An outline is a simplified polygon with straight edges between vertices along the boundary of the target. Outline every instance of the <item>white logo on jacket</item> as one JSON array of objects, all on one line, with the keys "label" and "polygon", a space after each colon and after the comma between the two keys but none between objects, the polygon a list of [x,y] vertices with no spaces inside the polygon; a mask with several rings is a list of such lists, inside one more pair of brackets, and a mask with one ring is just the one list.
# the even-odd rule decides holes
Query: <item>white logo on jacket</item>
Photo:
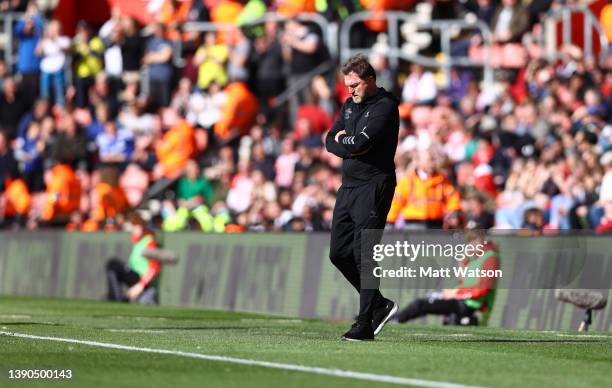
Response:
[{"label": "white logo on jacket", "polygon": [[352,113],[352,112],[351,108],[347,108],[344,115],[344,119],[347,120],[348,120],[350,116]]}]

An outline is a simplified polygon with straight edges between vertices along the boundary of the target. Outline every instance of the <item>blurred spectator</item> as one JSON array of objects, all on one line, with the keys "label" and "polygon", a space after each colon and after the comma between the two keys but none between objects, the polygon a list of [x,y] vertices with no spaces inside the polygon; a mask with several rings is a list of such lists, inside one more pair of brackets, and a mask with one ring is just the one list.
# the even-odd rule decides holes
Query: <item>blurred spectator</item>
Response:
[{"label": "blurred spectator", "polygon": [[612,202],[612,150],[608,150],[600,157],[600,163],[603,169],[604,169],[598,196],[597,200],[589,210],[587,210],[589,223],[591,227],[598,227],[601,223],[604,216],[606,203]]},{"label": "blurred spectator", "polygon": [[474,1],[468,1],[464,4],[467,10],[474,13],[475,17],[479,20],[484,22],[485,24],[490,25],[495,14],[496,10],[495,2],[491,0],[478,0]]},{"label": "blurred spectator", "polygon": [[93,35],[91,26],[84,21],[80,21],[77,25],[77,29],[76,34],[73,40],[73,50],[74,54],[73,63],[76,93],[76,100],[75,102],[77,107],[86,107],[89,102],[89,89],[93,84],[96,76],[103,70],[104,44],[102,40],[97,36]]},{"label": "blurred spectator", "polygon": [[25,98],[19,90],[14,79],[8,76],[4,81],[1,95],[0,96],[0,132],[4,132],[9,140],[13,139],[17,134],[18,124],[22,117],[27,111],[29,103],[25,99]]},{"label": "blurred spectator", "polygon": [[411,71],[403,86],[402,93],[402,102],[414,105],[419,104],[432,104],[437,95],[437,89],[433,73],[425,70],[423,66],[415,63],[411,65]]},{"label": "blurred spectator", "polygon": [[266,180],[273,180],[275,176],[274,161],[271,156],[266,155],[262,143],[255,143],[252,148],[252,168],[261,172],[264,176]]},{"label": "blurred spectator", "polygon": [[254,45],[254,56],[253,60],[256,64],[255,79],[255,89],[257,96],[264,105],[265,113],[269,114],[269,107],[270,99],[281,93],[285,87],[285,78],[283,72],[283,62],[282,49],[278,37],[278,27],[276,22],[270,21],[265,22],[266,36],[255,38]]},{"label": "blurred spectator", "polygon": [[9,147],[8,139],[6,134],[0,131],[0,191],[4,191],[6,188],[7,181],[10,177],[14,175],[18,169],[17,161],[15,159],[12,151]]},{"label": "blurred spectator", "polygon": [[[55,105],[64,106],[66,53],[70,46],[70,40],[66,37],[60,35],[61,31],[61,26],[58,20],[51,20],[47,26],[43,37],[36,49],[38,55],[42,58],[40,63],[41,77],[40,90],[41,98],[49,100],[52,95]],[[50,89],[53,90],[52,94]]]},{"label": "blurred spectator", "polygon": [[535,233],[540,233],[544,229],[544,225],[545,221],[543,212],[537,208],[530,208],[525,210],[522,223],[520,228],[526,229]]},{"label": "blurred spectator", "polygon": [[289,17],[294,17],[304,12],[315,12],[315,5],[313,1],[305,0],[293,0],[295,1],[287,0],[279,0],[275,1],[278,12],[282,15]]},{"label": "blurred spectator", "polygon": [[187,78],[183,78],[179,84],[179,90],[174,96],[172,105],[174,109],[181,107],[181,99],[187,98],[186,117],[189,122],[207,129],[213,128],[221,119],[228,99],[228,96],[224,89],[220,89],[215,83],[209,87],[207,92],[195,92],[187,96],[187,89],[190,85]]},{"label": "blurred spectator", "polygon": [[41,125],[36,121],[32,121],[29,125],[26,133],[24,137],[18,137],[15,148],[15,157],[19,164],[19,168],[30,191],[38,193],[44,190],[42,155],[45,146],[42,135]]},{"label": "blurred spectator", "polygon": [[395,76],[393,71],[389,68],[389,62],[386,56],[382,52],[378,52],[374,51],[370,56],[369,61],[372,65],[377,75],[377,86],[385,89],[389,91],[394,91],[396,86]]},{"label": "blurred spectator", "polygon": [[28,2],[27,0],[1,0],[0,3],[0,11],[3,12],[19,12],[24,10],[25,9]]},{"label": "blurred spectator", "polygon": [[155,23],[152,27],[153,35],[146,44],[145,51],[142,61],[143,64],[148,65],[149,91],[151,102],[154,107],[160,107],[167,106],[169,102],[171,93],[171,83],[173,72],[171,61],[172,55],[172,48],[171,44],[165,37],[165,26],[160,23]]},{"label": "blurred spectator", "polygon": [[[307,26],[299,22],[295,19],[290,19],[285,25],[281,40],[283,51],[284,60],[289,63],[290,70],[288,80],[289,85],[296,84],[315,69],[329,59],[329,53],[318,34],[314,32]],[[307,102],[310,97],[310,88],[303,88],[298,95],[300,104]]]},{"label": "blurred spectator", "polygon": [[257,98],[252,94],[244,83],[234,82],[227,86],[224,91],[228,97],[222,111],[220,120],[214,126],[214,133],[218,140],[222,143],[232,142],[244,134],[248,133],[249,127],[254,121],[259,105]]},{"label": "blurred spectator", "polygon": [[136,163],[129,163],[120,178],[120,185],[126,195],[129,205],[134,208],[141,204],[143,198],[146,191],[149,186],[149,175]]},{"label": "blurred spectator", "polygon": [[444,215],[460,209],[460,194],[440,171],[435,158],[430,151],[420,150],[417,155],[416,168],[410,169],[404,177],[399,180],[388,217],[386,222],[393,223],[400,227],[410,229],[441,228],[443,223]]},{"label": "blurred spectator", "polygon": [[231,210],[237,213],[245,212],[250,206],[252,202],[252,195],[254,187],[254,183],[251,177],[251,167],[248,160],[241,160],[238,164],[238,172],[232,177],[231,184],[227,197],[227,204],[230,209]]},{"label": "blurred spectator", "polygon": [[[236,38],[237,39],[234,45],[230,48],[229,59],[227,66],[227,71],[228,77],[231,82],[241,82],[248,83],[250,82],[249,67],[250,66],[249,59],[251,55],[251,42],[244,34],[242,29],[237,29]],[[262,2],[259,0],[252,0],[248,3],[254,2]],[[264,8],[265,11],[265,5],[261,3]],[[248,4],[244,7],[248,9]]]},{"label": "blurred spectator", "polygon": [[197,85],[201,90],[207,90],[210,86],[212,82],[222,87],[226,85],[228,81],[228,75],[225,68],[225,64],[229,56],[229,51],[227,46],[216,42],[216,38],[215,34],[211,32],[204,33],[204,40],[202,44],[196,51],[194,59],[194,65],[198,66],[198,74]]},{"label": "blurred spectator", "polygon": [[116,108],[118,97],[121,90],[121,80],[124,68],[123,52],[122,51],[121,46],[123,39],[123,32],[122,27],[118,19],[117,19],[112,28],[106,36],[102,35],[102,30],[100,31],[100,35],[103,39],[103,43],[105,48],[104,55],[104,72],[109,90],[109,95],[112,96],[113,111],[116,115]]},{"label": "blurred spectator", "polygon": [[16,170],[12,170],[9,174],[5,187],[4,195],[0,195],[0,227],[11,225],[15,228],[25,227],[31,207],[32,199],[26,184],[19,176]]},{"label": "blurred spectator", "polygon": [[132,133],[125,129],[118,129],[116,123],[113,121],[108,121],[104,123],[104,131],[96,136],[96,144],[98,149],[100,162],[107,164],[113,164],[124,167],[131,158],[134,147],[134,141]]},{"label": "blurred spectator", "polygon": [[493,227],[495,222],[494,215],[487,210],[486,198],[483,195],[475,194],[468,197],[466,201],[465,209],[467,216],[466,228],[471,229],[488,229]]},{"label": "blurred spectator", "polygon": [[289,188],[293,180],[296,162],[297,164],[299,157],[294,148],[294,141],[290,138],[285,138],[282,143],[282,148],[281,155],[279,155],[275,162],[275,170],[276,176],[275,183],[280,188]]},{"label": "blurred spectator", "polygon": [[24,114],[20,120],[17,131],[17,137],[24,137],[26,133],[27,129],[31,123],[35,121],[41,123],[44,118],[48,115],[49,111],[49,106],[48,101],[43,99],[39,99],[34,102],[33,107],[30,111]]},{"label": "blurred spectator", "polygon": [[446,90],[445,94],[450,97],[454,107],[458,107],[463,98],[465,97],[468,91],[469,85],[472,80],[472,74],[468,71],[459,70],[459,69],[455,67],[451,69],[450,74],[450,78],[448,81],[448,86]]},{"label": "blurred spectator", "polygon": [[74,169],[66,164],[58,164],[49,171],[46,185],[45,201],[41,219],[44,225],[65,225],[69,222],[71,214],[79,209],[81,197],[81,184],[75,173]]},{"label": "blurred spectator", "polygon": [[[234,0],[220,0],[211,5],[210,14],[210,18],[212,22],[216,23],[237,25],[240,16],[244,8],[243,2],[241,2]],[[235,35],[235,31],[220,31],[219,38],[220,43],[228,45],[232,44]]]},{"label": "blurred spectator", "polygon": [[123,69],[123,82],[127,84],[132,83],[136,83],[141,78],[139,73],[143,51],[143,40],[134,20],[128,17],[123,17],[120,22],[122,31],[122,39],[120,44]]},{"label": "blurred spectator", "polygon": [[[185,229],[188,225],[189,218],[194,218],[198,223],[201,230],[207,232],[215,231],[219,232],[223,232],[224,228],[216,229],[215,217],[211,213],[211,206],[213,198],[213,188],[202,174],[199,167],[195,161],[189,161],[186,166],[185,173],[178,181],[176,192],[177,202],[177,208],[175,212],[172,208],[173,214],[167,215],[162,226],[163,230],[168,231],[179,231]],[[221,223],[223,227],[225,223]]]},{"label": "blurred spectator", "polygon": [[3,84],[5,79],[8,75],[8,70],[6,64],[3,59],[0,59],[0,89],[4,88],[3,87]]},{"label": "blurred spectator", "polygon": [[603,207],[604,211],[603,216],[598,224],[595,229],[596,233],[601,234],[608,233],[612,233],[612,200],[608,200],[603,203]]},{"label": "blurred spectator", "polygon": [[188,162],[195,155],[195,143],[193,127],[186,121],[178,117],[177,112],[171,109],[165,109],[163,115],[163,127],[167,130],[163,136],[156,144],[156,152],[161,170],[160,175],[169,179],[173,179],[179,176]]},{"label": "blurred spectator", "polygon": [[100,167],[100,182],[96,184],[92,194],[93,199],[92,204],[91,216],[90,221],[99,224],[103,224],[106,226],[105,230],[110,230],[109,226],[116,230],[116,225],[119,221],[117,218],[122,216],[128,210],[129,206],[128,200],[124,191],[119,185],[119,171],[116,167],[108,166]]},{"label": "blurred spectator", "polygon": [[56,162],[62,164],[66,164],[79,169],[84,169],[87,149],[87,137],[86,133],[78,128],[72,115],[66,112],[64,112],[59,120],[57,131],[50,140],[50,146],[51,158]]},{"label": "blurred spectator", "polygon": [[[319,97],[314,93],[310,101],[300,106],[297,111],[295,128],[294,129],[294,135],[296,140],[301,140],[304,136],[299,131],[300,122],[304,120],[309,127],[311,133],[319,136],[329,129],[333,123],[332,118],[328,112],[319,103]],[[333,109],[330,101],[325,105],[327,109]]]},{"label": "blurred spectator", "polygon": [[36,54],[36,48],[43,33],[43,21],[34,2],[30,2],[25,14],[17,23],[15,27],[15,35],[19,41],[17,59],[17,71],[21,76],[21,84],[25,98],[30,102],[35,100],[38,95],[40,58]]},{"label": "blurred spectator", "polygon": [[530,18],[527,9],[523,6],[519,0],[502,0],[501,5],[496,12],[491,22],[493,35],[493,40],[498,43],[512,43],[519,42],[523,34],[527,29]]}]

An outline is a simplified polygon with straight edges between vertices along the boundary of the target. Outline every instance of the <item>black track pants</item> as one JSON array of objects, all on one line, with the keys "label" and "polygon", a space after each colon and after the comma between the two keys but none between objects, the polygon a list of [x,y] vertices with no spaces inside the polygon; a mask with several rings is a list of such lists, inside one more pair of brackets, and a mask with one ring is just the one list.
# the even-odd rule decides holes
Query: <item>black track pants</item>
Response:
[{"label": "black track pants", "polygon": [[416,300],[411,303],[404,309],[398,312],[395,317],[397,318],[399,322],[404,322],[430,314],[437,315],[445,315],[455,314],[459,317],[471,316],[475,310],[467,306],[463,300],[457,299],[422,298]]},{"label": "black track pants", "polygon": [[130,287],[137,283],[140,279],[140,276],[129,268],[126,264],[117,258],[112,258],[107,263],[106,268],[106,272],[108,287],[108,294],[107,299],[117,301],[126,301],[127,299],[123,292],[123,285]]},{"label": "black track pants", "polygon": [[[379,243],[393,197],[396,183],[393,178],[379,181],[374,181],[365,185],[356,187],[342,187],[338,190],[333,216],[330,247],[330,257],[331,261],[360,294],[360,304],[359,319],[365,321],[371,321],[374,307],[381,296],[378,286],[377,279],[373,277],[372,271],[376,264],[372,257],[372,245]],[[372,230],[377,230],[377,232],[368,231],[362,242],[362,230]],[[368,283],[362,287],[362,279],[367,279]],[[366,252],[363,258],[361,252]]]}]

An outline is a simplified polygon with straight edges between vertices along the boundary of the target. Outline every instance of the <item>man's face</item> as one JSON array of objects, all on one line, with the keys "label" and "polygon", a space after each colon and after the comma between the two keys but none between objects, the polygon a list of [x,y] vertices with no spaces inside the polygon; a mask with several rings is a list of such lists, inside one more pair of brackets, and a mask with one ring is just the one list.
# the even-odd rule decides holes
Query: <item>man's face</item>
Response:
[{"label": "man's face", "polygon": [[355,72],[351,72],[344,76],[344,82],[352,98],[354,103],[358,104],[362,102],[365,98],[368,87],[368,81],[361,79]]}]

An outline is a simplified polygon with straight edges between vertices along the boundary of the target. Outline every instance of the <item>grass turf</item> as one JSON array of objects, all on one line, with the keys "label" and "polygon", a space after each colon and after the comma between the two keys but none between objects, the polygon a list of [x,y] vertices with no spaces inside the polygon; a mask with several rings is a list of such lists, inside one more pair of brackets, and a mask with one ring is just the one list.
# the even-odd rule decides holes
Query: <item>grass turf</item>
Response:
[{"label": "grass turf", "polygon": [[[327,368],[331,368],[469,385],[504,387],[548,386],[563,387],[590,386],[612,386],[612,334],[591,332],[587,334],[514,330],[488,328],[442,327],[415,325],[388,325],[374,343],[348,343],[339,341],[339,336],[348,328],[348,324],[217,311],[161,307],[149,307],[93,301],[0,297],[0,331],[86,340],[142,347],[180,351]],[[0,335],[0,386],[66,384],[60,380],[8,380],[8,369],[72,369],[74,374],[70,386],[103,386],[132,387],[137,386],[273,387],[366,387],[391,385],[338,377],[166,355],[100,348],[85,345],[11,337]]]}]

